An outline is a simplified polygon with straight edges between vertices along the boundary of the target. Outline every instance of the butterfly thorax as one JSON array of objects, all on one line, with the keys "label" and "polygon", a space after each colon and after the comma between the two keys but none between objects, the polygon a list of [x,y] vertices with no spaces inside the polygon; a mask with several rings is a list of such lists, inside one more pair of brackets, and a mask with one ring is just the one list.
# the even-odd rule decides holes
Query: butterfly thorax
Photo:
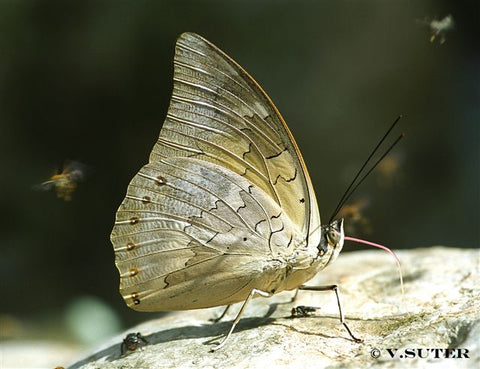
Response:
[{"label": "butterfly thorax", "polygon": [[344,241],[343,219],[333,221],[330,225],[321,226],[321,235],[320,242],[317,246],[308,244],[306,248],[298,248],[294,254],[286,260],[285,274],[285,278],[282,282],[277,291],[294,289],[311,279],[320,271],[335,260],[342,249]]}]

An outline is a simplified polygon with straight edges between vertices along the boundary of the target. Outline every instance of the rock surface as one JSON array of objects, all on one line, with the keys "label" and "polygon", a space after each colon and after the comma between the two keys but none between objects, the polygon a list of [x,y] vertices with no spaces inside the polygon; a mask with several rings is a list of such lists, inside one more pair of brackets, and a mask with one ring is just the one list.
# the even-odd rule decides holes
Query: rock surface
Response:
[{"label": "rock surface", "polygon": [[[364,251],[341,254],[337,261],[310,281],[309,285],[339,284],[347,322],[355,335],[363,339],[364,343],[354,343],[340,322],[334,292],[300,291],[294,304],[288,303],[294,292],[285,292],[268,299],[259,297],[252,301],[225,347],[213,354],[208,351],[228,330],[241,305],[234,305],[222,322],[214,323],[207,321],[223,312],[223,307],[193,311],[176,312],[137,326],[108,342],[70,367],[86,369],[101,368],[258,368],[262,367],[297,368],[412,368],[441,368],[445,367],[472,368],[480,367],[480,313],[479,249],[466,250],[440,247],[398,251],[403,269],[405,292],[402,296],[398,275],[393,259],[380,251]],[[121,343],[126,334],[139,331],[148,341],[148,345],[121,356]],[[291,308],[298,305],[322,306],[311,317],[291,318]],[[426,351],[426,349],[442,349],[451,348],[462,349],[461,354],[469,358],[443,358],[444,352]],[[387,350],[397,350],[393,359]]]}]

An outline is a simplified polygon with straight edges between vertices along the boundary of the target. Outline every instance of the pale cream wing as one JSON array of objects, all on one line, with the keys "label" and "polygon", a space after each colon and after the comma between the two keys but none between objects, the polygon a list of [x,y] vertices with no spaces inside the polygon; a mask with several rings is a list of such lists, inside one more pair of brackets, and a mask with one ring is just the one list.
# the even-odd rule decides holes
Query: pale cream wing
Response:
[{"label": "pale cream wing", "polygon": [[169,157],[192,157],[218,164],[244,177],[267,193],[284,211],[304,237],[305,244],[318,244],[320,219],[317,204],[311,182],[299,150],[290,131],[273,103],[262,89],[245,70],[213,44],[193,33],[184,33],[178,39],[175,50],[174,67],[174,85],[169,110],[158,140],[150,156],[150,163]]},{"label": "pale cream wing", "polygon": [[210,43],[195,34],[183,34],[177,42],[175,60],[174,89],[167,117],[148,164],[142,168],[129,185],[126,197],[118,211],[111,239],[115,249],[116,264],[121,274],[120,290],[128,305],[136,310],[159,311],[198,308],[227,304],[244,300],[253,287],[269,292],[285,274],[278,261],[287,259],[296,249],[318,244],[320,219],[313,189],[302,159],[291,134],[273,104],[254,80],[231,59]]},{"label": "pale cream wing", "polygon": [[164,159],[145,165],[129,184],[126,197],[117,212],[115,226],[112,232],[111,239],[115,249],[116,264],[120,272],[120,291],[126,302],[133,309],[143,311],[161,311],[189,309],[223,305],[245,300],[252,288],[268,290],[278,274],[278,249],[292,249],[295,232],[294,226],[274,201],[260,189],[255,187],[245,178],[215,164],[197,159],[176,157]]}]

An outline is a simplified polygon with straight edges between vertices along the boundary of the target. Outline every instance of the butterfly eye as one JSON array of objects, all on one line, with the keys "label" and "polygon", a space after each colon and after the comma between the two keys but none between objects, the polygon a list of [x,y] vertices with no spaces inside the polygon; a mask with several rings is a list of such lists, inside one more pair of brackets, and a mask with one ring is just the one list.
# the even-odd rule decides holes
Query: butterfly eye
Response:
[{"label": "butterfly eye", "polygon": [[326,234],[327,240],[330,246],[336,246],[340,241],[340,233],[333,229],[329,229]]}]

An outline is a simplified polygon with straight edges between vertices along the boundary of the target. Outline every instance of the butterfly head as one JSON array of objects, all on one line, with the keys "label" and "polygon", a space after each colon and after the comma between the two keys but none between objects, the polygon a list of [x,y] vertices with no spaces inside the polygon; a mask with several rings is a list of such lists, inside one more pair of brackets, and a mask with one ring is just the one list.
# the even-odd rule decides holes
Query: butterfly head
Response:
[{"label": "butterfly head", "polygon": [[329,263],[335,260],[342,249],[344,242],[345,238],[344,229],[344,222],[343,218],[332,221],[330,224],[322,226],[322,234],[319,246],[318,244],[319,256],[321,257],[324,255],[329,254],[330,256],[328,263]]}]

